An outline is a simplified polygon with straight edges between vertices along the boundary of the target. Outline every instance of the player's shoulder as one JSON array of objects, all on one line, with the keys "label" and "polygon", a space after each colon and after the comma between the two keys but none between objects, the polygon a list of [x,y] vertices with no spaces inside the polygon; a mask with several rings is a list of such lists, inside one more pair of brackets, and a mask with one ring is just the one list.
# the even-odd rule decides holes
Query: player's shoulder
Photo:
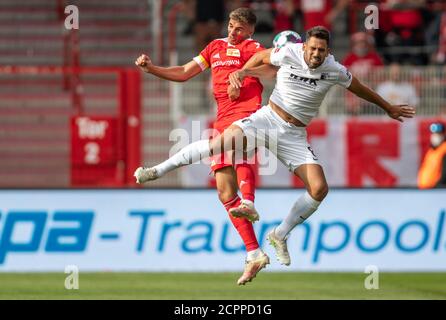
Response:
[{"label": "player's shoulder", "polygon": [[[324,63],[324,67],[320,71],[327,74],[331,77],[333,77],[342,83],[346,83],[347,85],[348,86],[352,79],[352,75],[349,71],[344,65],[337,61],[335,59],[333,55],[329,54],[326,59]],[[327,80],[329,79],[331,78],[327,78]]]},{"label": "player's shoulder", "polygon": [[294,50],[297,52],[303,52],[303,43],[292,43],[286,46],[290,47],[293,51]]},{"label": "player's shoulder", "polygon": [[208,45],[208,47],[212,47],[227,46],[228,42],[228,38],[219,38],[211,41]]},{"label": "player's shoulder", "polygon": [[254,49],[263,48],[263,46],[257,40],[250,38],[249,38],[240,43],[240,48],[245,49]]},{"label": "player's shoulder", "polygon": [[332,54],[329,54],[326,59],[326,64],[325,62],[326,68],[330,69],[334,71],[344,70],[347,69],[342,63],[338,62]]},{"label": "player's shoulder", "polygon": [[284,54],[291,56],[295,56],[296,57],[303,53],[303,44],[301,43],[295,43],[291,44],[287,44],[281,47],[276,48],[272,51],[279,52],[281,51]]}]

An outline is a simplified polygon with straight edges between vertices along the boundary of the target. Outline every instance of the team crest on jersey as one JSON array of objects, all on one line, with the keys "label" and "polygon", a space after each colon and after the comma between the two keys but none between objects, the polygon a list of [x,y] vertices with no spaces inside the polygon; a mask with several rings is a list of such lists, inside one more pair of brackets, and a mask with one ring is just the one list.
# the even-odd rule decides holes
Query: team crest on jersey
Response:
[{"label": "team crest on jersey", "polygon": [[228,56],[234,57],[238,57],[242,56],[240,54],[240,50],[238,49],[228,48],[226,52],[227,57]]},{"label": "team crest on jersey", "polygon": [[337,80],[338,78],[338,74],[333,72],[322,72],[321,75],[320,79],[323,80]]}]

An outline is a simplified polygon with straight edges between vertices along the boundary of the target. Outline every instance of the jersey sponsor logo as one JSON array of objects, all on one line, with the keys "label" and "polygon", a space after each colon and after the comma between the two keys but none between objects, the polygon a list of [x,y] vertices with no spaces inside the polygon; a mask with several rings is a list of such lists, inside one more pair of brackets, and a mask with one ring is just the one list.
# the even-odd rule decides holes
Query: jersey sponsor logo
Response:
[{"label": "jersey sponsor logo", "polygon": [[241,62],[238,60],[230,60],[224,61],[218,60],[220,61],[217,61],[212,64],[212,68],[218,67],[221,66],[226,66],[241,65]]},{"label": "jersey sponsor logo", "polygon": [[298,81],[301,84],[311,88],[314,89],[317,87],[317,83],[318,79],[312,79],[301,76],[296,75],[291,73],[290,75],[290,79],[294,81]]},{"label": "jersey sponsor logo", "polygon": [[237,49],[228,48],[226,52],[226,54],[229,58],[229,56],[236,57],[240,57],[240,51],[241,50]]}]

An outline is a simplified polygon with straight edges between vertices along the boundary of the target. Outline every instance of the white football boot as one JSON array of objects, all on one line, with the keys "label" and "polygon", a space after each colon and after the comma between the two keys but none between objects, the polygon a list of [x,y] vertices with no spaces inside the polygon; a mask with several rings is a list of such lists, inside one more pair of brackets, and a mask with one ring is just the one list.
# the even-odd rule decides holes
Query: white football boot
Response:
[{"label": "white football boot", "polygon": [[136,181],[139,185],[148,181],[155,180],[159,177],[155,168],[153,167],[149,168],[145,167],[138,167],[134,173],[134,177],[136,178]]},{"label": "white football boot", "polygon": [[267,235],[267,239],[271,245],[272,245],[275,250],[277,260],[283,265],[287,265],[286,266],[290,265],[290,256],[288,251],[287,244],[288,235],[282,240],[278,238],[275,234],[275,229],[274,229]]},{"label": "white football boot", "polygon": [[238,279],[237,284],[240,285],[244,285],[248,282],[251,282],[253,278],[255,278],[258,272],[262,269],[266,267],[266,265],[270,263],[269,257],[264,253],[262,252],[258,257],[252,260],[248,261],[246,261],[244,271],[241,277]]},{"label": "white football boot", "polygon": [[238,207],[229,209],[229,213],[233,216],[239,218],[243,217],[254,223],[254,222],[259,220],[259,215],[257,211],[254,206],[254,203],[251,201],[242,200],[240,205]]}]

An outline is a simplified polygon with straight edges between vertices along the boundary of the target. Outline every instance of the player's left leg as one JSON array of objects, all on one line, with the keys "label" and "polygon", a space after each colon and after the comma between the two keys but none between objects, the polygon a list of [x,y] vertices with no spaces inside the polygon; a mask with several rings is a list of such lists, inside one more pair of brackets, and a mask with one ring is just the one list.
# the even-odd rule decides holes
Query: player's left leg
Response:
[{"label": "player's left leg", "polygon": [[312,215],[317,209],[322,200],[325,198],[328,192],[328,187],[322,167],[318,164],[303,164],[294,170],[294,174],[300,178],[303,181],[307,191],[295,202],[289,214],[276,229],[276,235],[280,238],[285,238],[291,231],[294,227],[302,223]]},{"label": "player's left leg", "polygon": [[252,222],[259,221],[259,215],[257,211],[254,206],[255,193],[256,177],[256,165],[244,162],[235,165],[236,172],[239,189],[242,195],[242,199],[241,204],[237,207],[231,209],[230,214],[235,217],[244,217]]},{"label": "player's left leg", "polygon": [[318,164],[302,164],[294,170],[294,174],[300,178],[305,183],[306,191],[302,196],[297,199],[286,218],[282,221],[280,225],[273,230],[268,235],[268,239],[275,249],[277,258],[283,265],[290,265],[290,258],[287,247],[286,241],[290,232],[298,225],[303,223],[307,219],[315,212],[323,199],[324,199],[328,192],[328,187],[322,167]]},{"label": "player's left leg", "polygon": [[[280,225],[269,233],[267,237],[269,241],[275,249],[277,259],[284,265],[290,265],[290,257],[288,252],[286,240],[291,230],[299,224],[303,223],[317,208],[328,192],[328,188],[324,173],[316,156],[307,141],[306,127],[298,127],[284,121],[277,116],[271,113],[269,117],[274,126],[278,129],[277,142],[275,150],[268,147],[285,166],[303,181],[307,190],[293,205],[287,217],[282,221]],[[274,145],[270,143],[269,146]]]},{"label": "player's left leg", "polygon": [[[228,214],[232,223],[238,232],[244,243],[246,248],[247,254],[246,262],[244,272],[237,282],[239,285],[243,285],[252,280],[260,270],[264,268],[269,262],[269,258],[260,248],[251,222],[244,218],[238,218],[234,217],[230,214]],[[220,167],[215,171],[216,184],[219,198],[228,212],[233,208],[237,208],[240,204],[240,199],[237,193],[237,186],[235,173],[232,166],[226,166]]]}]

